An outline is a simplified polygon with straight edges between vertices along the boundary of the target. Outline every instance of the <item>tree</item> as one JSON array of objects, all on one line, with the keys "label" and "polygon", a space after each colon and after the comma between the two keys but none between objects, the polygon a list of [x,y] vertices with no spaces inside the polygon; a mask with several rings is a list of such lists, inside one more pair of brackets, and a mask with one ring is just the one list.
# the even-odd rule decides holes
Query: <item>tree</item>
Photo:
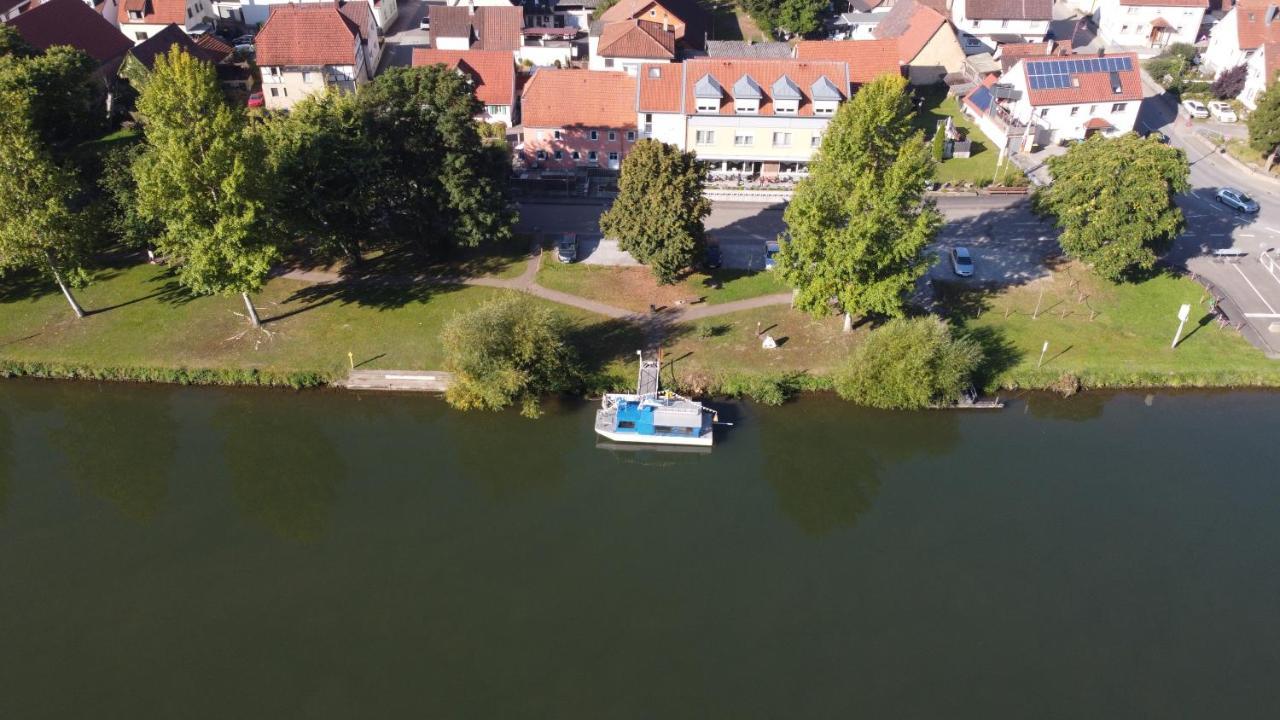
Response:
[{"label": "tree", "polygon": [[1247,76],[1247,65],[1240,64],[1223,71],[1213,82],[1210,86],[1210,92],[1217,98],[1221,100],[1236,98],[1243,89]]},{"label": "tree", "polygon": [[796,35],[806,35],[820,29],[822,25],[822,15],[829,7],[829,3],[824,0],[781,0],[776,9],[776,25]]},{"label": "tree", "polygon": [[485,242],[503,243],[511,238],[516,217],[509,189],[510,159],[481,143],[473,118],[481,108],[465,78],[441,64],[428,67],[392,68],[359,90],[358,99],[367,115],[374,152],[381,166],[378,187],[385,234],[390,242],[445,253],[457,247],[473,247]]},{"label": "tree", "polygon": [[0,24],[0,56],[13,55],[27,57],[37,55],[38,51],[29,44],[13,26],[6,24]]},{"label": "tree", "polygon": [[381,177],[381,163],[375,153],[367,116],[355,95],[349,93],[330,92],[310,97],[295,105],[288,115],[275,117],[265,126],[272,174],[279,189],[277,215],[291,236],[305,238],[318,255],[328,258],[343,254],[356,262],[360,260],[363,240],[372,234],[382,217],[382,200],[378,193]]},{"label": "tree", "polygon": [[680,271],[693,264],[705,247],[704,221],[712,207],[703,194],[706,170],[693,153],[653,140],[645,139],[636,143],[622,164],[618,195],[611,208],[601,215],[600,226],[603,234],[618,240],[620,248],[629,252],[640,262],[649,265],[660,284],[674,283]]},{"label": "tree", "polygon": [[853,99],[843,104],[827,128],[821,147],[810,164],[809,176],[800,183],[783,217],[788,227],[777,262],[782,278],[796,289],[795,306],[817,317],[830,313],[833,301],[846,315],[846,329],[852,314],[903,315],[906,298],[933,260],[925,251],[942,223],[941,214],[922,195],[934,167],[921,133],[911,127],[912,105],[903,77],[883,77],[865,85]]},{"label": "tree", "polygon": [[983,359],[983,350],[971,339],[954,337],[950,325],[939,318],[930,316],[911,319],[897,318],[871,332],[865,341],[852,352],[844,365],[836,374],[835,387],[842,398],[867,406],[885,409],[921,409],[934,404],[955,403],[968,385]]},{"label": "tree", "polygon": [[85,267],[90,233],[76,207],[78,188],[74,172],[55,160],[35,128],[30,94],[0,82],[0,271],[15,268],[38,268],[57,283],[77,318],[83,318],[85,313],[71,292],[71,287],[87,281]]},{"label": "tree", "polygon": [[101,90],[93,82],[96,65],[85,53],[67,46],[55,46],[42,53],[27,55],[20,53],[0,55],[0,89],[10,89],[30,96],[29,112],[33,125],[43,142],[56,152],[62,152],[96,135],[102,128],[105,116],[100,103]]},{"label": "tree", "polygon": [[1276,160],[1277,151],[1280,147],[1280,83],[1272,83],[1256,100],[1256,109],[1248,115],[1247,123],[1251,148],[1267,155],[1267,168],[1268,173]]},{"label": "tree", "polygon": [[544,394],[565,392],[578,387],[582,373],[575,351],[567,341],[568,328],[560,316],[526,296],[511,295],[486,302],[475,309],[455,316],[442,329],[440,339],[446,357],[445,366],[454,375],[446,393],[446,402],[458,409],[500,410],[519,402],[523,416],[535,417],[541,414],[540,399]]},{"label": "tree", "polygon": [[147,150],[143,143],[130,143],[112,148],[102,157],[102,167],[98,179],[98,185],[106,199],[109,209],[107,222],[111,233],[118,242],[129,248],[145,248],[151,246],[154,240],[164,229],[162,223],[142,218],[139,208],[136,180],[133,165]]},{"label": "tree", "polygon": [[1066,154],[1047,161],[1054,183],[1035,192],[1032,205],[1040,213],[1054,216],[1061,231],[1060,242],[1065,253],[1091,264],[1100,277],[1117,281],[1136,270],[1153,268],[1158,253],[1164,250],[1182,229],[1184,218],[1174,201],[1175,194],[1189,191],[1189,165],[1182,150],[1131,133],[1111,139],[1096,135],[1072,147]]},{"label": "tree", "polygon": [[197,294],[240,294],[252,325],[261,324],[249,294],[259,291],[279,254],[265,210],[270,201],[270,180],[264,169],[265,146],[260,135],[248,127],[242,111],[226,104],[212,66],[197,60],[176,47],[157,59],[152,76],[139,97],[138,108],[143,116],[147,149],[134,164],[140,218],[164,228],[156,237],[157,250],[175,265],[179,284]]}]

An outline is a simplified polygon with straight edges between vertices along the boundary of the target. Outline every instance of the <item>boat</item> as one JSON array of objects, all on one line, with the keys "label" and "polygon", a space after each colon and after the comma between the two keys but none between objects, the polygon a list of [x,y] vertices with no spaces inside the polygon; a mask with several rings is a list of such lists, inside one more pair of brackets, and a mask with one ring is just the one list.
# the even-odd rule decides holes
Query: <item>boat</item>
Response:
[{"label": "boat", "polygon": [[646,359],[640,354],[640,367],[636,393],[608,393],[603,396],[601,407],[596,413],[595,432],[611,442],[702,447],[712,447],[715,413],[698,402],[659,388],[661,359]]}]

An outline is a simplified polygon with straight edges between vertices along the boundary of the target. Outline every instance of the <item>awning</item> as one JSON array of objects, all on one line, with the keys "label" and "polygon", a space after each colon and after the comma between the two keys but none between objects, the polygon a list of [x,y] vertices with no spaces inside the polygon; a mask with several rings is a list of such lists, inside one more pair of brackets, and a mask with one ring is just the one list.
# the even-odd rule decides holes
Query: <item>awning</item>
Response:
[{"label": "awning", "polygon": [[1104,119],[1094,117],[1087,121],[1084,127],[1089,130],[1103,130],[1114,129],[1114,126]]},{"label": "awning", "polygon": [[1163,18],[1158,16],[1151,24],[1153,29],[1170,30],[1175,30],[1174,26]]}]

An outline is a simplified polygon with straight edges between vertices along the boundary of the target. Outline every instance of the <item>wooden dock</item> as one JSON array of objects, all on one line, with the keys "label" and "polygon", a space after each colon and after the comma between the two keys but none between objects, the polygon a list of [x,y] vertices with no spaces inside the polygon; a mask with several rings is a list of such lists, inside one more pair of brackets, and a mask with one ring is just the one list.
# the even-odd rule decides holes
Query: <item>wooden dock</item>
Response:
[{"label": "wooden dock", "polygon": [[352,370],[345,381],[338,383],[340,387],[355,390],[368,390],[443,393],[447,388],[451,379],[450,373],[439,371],[368,370]]}]

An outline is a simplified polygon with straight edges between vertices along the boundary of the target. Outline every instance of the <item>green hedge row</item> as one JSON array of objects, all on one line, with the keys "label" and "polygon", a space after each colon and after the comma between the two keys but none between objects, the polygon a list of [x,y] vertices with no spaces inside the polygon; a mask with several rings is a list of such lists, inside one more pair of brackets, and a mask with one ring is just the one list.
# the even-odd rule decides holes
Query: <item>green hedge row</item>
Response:
[{"label": "green hedge row", "polygon": [[205,369],[138,367],[94,367],[56,363],[7,361],[0,359],[0,377],[18,377],[164,383],[186,385],[209,385],[286,387],[298,389],[330,385],[332,378],[325,373],[304,371],[292,372],[263,371],[255,369]]}]

